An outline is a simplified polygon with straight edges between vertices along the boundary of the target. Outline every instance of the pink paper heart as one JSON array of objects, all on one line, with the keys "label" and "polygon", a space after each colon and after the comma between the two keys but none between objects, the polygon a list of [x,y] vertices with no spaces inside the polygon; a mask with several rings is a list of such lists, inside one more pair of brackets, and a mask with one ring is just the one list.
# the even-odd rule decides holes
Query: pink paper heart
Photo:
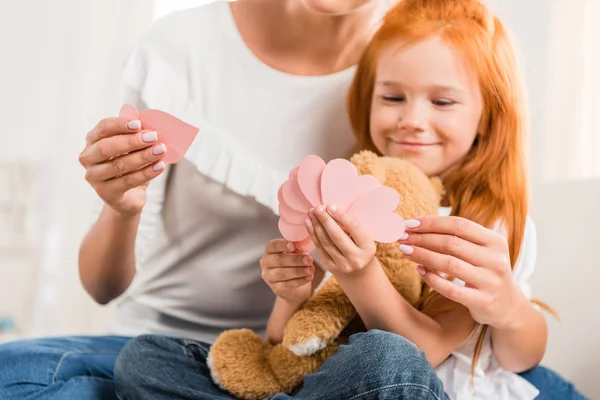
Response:
[{"label": "pink paper heart", "polygon": [[329,162],[324,168],[321,179],[321,192],[324,205],[336,204],[343,212],[351,206],[353,202],[363,194],[381,186],[380,182],[374,177],[370,175],[358,175],[356,168],[351,162],[343,159],[336,159]]},{"label": "pink paper heart", "polygon": [[290,171],[288,178],[297,178],[298,176],[298,172],[299,168],[298,166],[294,168]]},{"label": "pink paper heart", "polygon": [[187,151],[198,133],[199,129],[165,112],[158,110],[145,110],[140,113],[135,106],[128,104],[124,104],[121,108],[119,114],[120,118],[139,119],[142,123],[142,129],[156,131],[158,136],[157,144],[163,143],[167,146],[167,151],[162,161],[168,164],[173,164],[178,162]]},{"label": "pink paper heart", "polygon": [[303,224],[307,218],[307,214],[293,209],[288,205],[283,198],[282,193],[282,187],[279,188],[278,195],[278,201],[279,199],[278,208],[280,217],[284,219],[288,222],[292,224]]},{"label": "pink paper heart", "polygon": [[167,148],[167,152],[163,159],[164,163],[171,164],[177,163],[185,154],[194,140],[199,130],[199,129],[165,112],[158,110],[145,110],[140,113],[140,119],[144,129],[157,131],[159,143],[164,143]]},{"label": "pink paper heart", "polygon": [[399,202],[399,195],[394,189],[384,186],[379,187],[363,194],[355,200],[353,204],[348,208],[347,213],[356,219],[357,221],[374,240],[383,243],[391,243],[397,241],[401,237],[405,230],[404,221],[395,211]]},{"label": "pink paper heart", "polygon": [[321,176],[326,164],[320,157],[312,155],[303,159],[299,166],[297,174],[299,186],[306,199],[314,206],[322,205],[323,203],[321,195]]},{"label": "pink paper heart", "polygon": [[119,113],[119,117],[121,118],[136,119],[139,117],[139,112],[136,107],[130,104],[124,104],[121,108]]},{"label": "pink paper heart", "polygon": [[282,196],[286,204],[291,208],[295,210],[300,212],[307,213],[312,206],[310,202],[306,198],[300,189],[297,178],[291,176],[282,186]]},{"label": "pink paper heart", "polygon": [[294,242],[295,245],[297,249],[303,252],[308,253],[312,252],[315,248],[315,246],[310,237],[310,236],[299,242]]},{"label": "pink paper heart", "polygon": [[279,218],[278,227],[283,237],[287,240],[294,242],[299,242],[305,240],[309,235],[306,226],[303,224],[292,224],[282,218]]}]

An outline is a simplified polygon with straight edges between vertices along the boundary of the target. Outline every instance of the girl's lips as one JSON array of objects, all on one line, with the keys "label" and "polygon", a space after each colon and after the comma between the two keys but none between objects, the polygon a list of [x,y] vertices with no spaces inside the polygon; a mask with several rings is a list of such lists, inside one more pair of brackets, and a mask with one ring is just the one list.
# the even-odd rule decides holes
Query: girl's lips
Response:
[{"label": "girl's lips", "polygon": [[401,148],[406,150],[415,152],[428,150],[429,149],[435,146],[439,145],[439,143],[426,143],[416,142],[400,141],[396,141],[392,140],[393,143]]}]

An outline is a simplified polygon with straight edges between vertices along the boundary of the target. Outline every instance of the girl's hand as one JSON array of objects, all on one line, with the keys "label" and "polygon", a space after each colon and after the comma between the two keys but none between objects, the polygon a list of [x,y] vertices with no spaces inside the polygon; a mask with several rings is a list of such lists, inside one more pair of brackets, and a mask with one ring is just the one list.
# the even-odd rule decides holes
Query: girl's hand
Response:
[{"label": "girl's hand", "polygon": [[315,269],[312,257],[305,253],[295,252],[294,244],[283,239],[276,239],[270,241],[267,245],[263,256],[260,262],[262,273],[262,278],[269,286],[277,296],[289,303],[297,305],[301,305],[309,299],[312,293],[312,283],[315,273]]},{"label": "girl's hand", "polygon": [[[498,328],[510,328],[520,323],[520,317],[528,301],[513,278],[508,245],[505,237],[472,221],[463,218],[450,216],[433,216],[406,221],[406,230],[408,237],[401,241],[400,251],[408,258],[420,264],[418,269],[427,284],[434,290],[443,296],[467,307],[475,321]],[[465,282],[465,288],[440,276],[439,272],[459,279]]]},{"label": "girl's hand", "polygon": [[352,217],[342,212],[334,205],[330,205],[326,210],[324,206],[319,206],[309,212],[310,219],[305,222],[311,238],[315,245],[320,256],[320,260],[324,267],[334,275],[354,275],[364,270],[375,259],[376,246],[373,240],[356,222]]}]

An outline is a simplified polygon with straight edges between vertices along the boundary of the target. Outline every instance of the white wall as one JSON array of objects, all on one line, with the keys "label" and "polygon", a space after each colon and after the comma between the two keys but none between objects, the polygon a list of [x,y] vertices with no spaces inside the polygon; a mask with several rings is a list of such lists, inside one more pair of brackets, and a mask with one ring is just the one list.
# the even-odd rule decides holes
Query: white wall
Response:
[{"label": "white wall", "polygon": [[600,281],[600,264],[596,252],[600,236],[596,231],[600,224],[600,179],[565,182],[548,182],[543,180],[542,167],[543,155],[541,151],[547,125],[547,105],[549,81],[548,61],[550,45],[549,41],[554,2],[563,0],[498,0],[493,2],[492,6],[513,32],[518,42],[529,95],[532,132],[530,143],[530,171],[532,182],[532,194],[531,215],[536,223],[538,234],[538,261],[532,283],[535,296],[555,308],[561,316],[561,324],[548,317],[550,330],[548,351],[543,362],[574,382],[584,393],[593,398],[600,396],[600,380],[596,377],[600,364],[600,312],[594,295],[596,282]]}]

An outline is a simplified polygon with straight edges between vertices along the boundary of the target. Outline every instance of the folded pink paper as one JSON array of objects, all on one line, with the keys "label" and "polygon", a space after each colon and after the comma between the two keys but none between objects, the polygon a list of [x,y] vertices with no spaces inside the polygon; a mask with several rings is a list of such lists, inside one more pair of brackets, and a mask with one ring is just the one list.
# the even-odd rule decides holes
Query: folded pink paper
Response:
[{"label": "folded pink paper", "polygon": [[158,143],[164,143],[167,149],[166,153],[162,161],[168,164],[175,164],[183,157],[193,142],[199,130],[198,128],[187,123],[163,111],[151,109],[139,112],[136,107],[130,104],[124,104],[120,111],[119,116],[123,118],[134,119],[138,119],[141,121],[143,130],[156,131],[158,136]]},{"label": "folded pink paper", "polygon": [[281,185],[278,193],[280,217],[279,222],[279,229],[284,238],[295,243],[298,248],[308,252],[315,248],[304,224],[309,210],[315,206],[336,204],[340,209],[353,217],[372,237],[376,241],[383,243],[391,243],[397,241],[405,231],[403,218],[394,212],[400,200],[399,194],[393,189],[382,185],[375,177],[368,175],[359,175],[354,165],[347,160],[336,159],[326,163],[317,156],[311,155],[304,158],[299,165],[290,172],[288,180]]}]

